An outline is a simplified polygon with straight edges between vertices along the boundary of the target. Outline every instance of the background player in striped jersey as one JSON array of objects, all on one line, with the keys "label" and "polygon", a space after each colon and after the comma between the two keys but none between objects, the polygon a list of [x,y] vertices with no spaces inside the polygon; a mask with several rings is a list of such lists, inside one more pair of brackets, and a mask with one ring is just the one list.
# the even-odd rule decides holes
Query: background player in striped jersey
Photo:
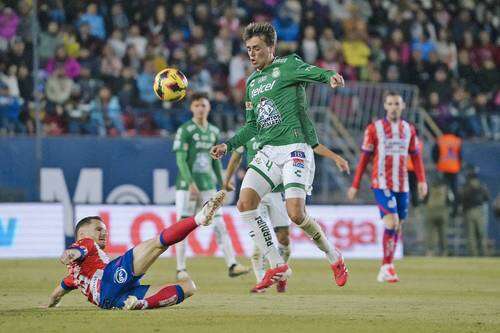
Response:
[{"label": "background player in striped jersey", "polygon": [[[192,119],[181,125],[177,131],[173,146],[176,156],[178,171],[176,182],[176,210],[179,220],[194,215],[197,210],[201,208],[201,204],[213,196],[216,191],[216,184],[222,185],[222,169],[221,162],[210,157],[209,150],[219,139],[219,129],[207,121],[210,110],[210,102],[206,93],[193,93],[191,98],[190,109],[193,115]],[[234,250],[221,213],[216,213],[213,225],[217,243],[224,256],[230,277],[235,277],[249,272],[248,268],[243,266],[236,261]],[[186,241],[180,241],[176,246],[177,272],[176,276],[178,281],[190,278],[186,269]]]},{"label": "background player in striped jersey", "polygon": [[384,98],[384,108],[387,116],[368,125],[365,131],[362,147],[362,154],[356,170],[352,185],[348,191],[348,199],[353,200],[357,194],[362,176],[369,162],[373,162],[371,184],[380,213],[385,226],[383,238],[383,261],[377,278],[379,282],[398,282],[399,278],[396,273],[393,263],[394,254],[401,228],[401,224],[406,219],[409,201],[409,191],[407,162],[408,154],[412,160],[418,183],[418,196],[423,199],[427,194],[427,186],[422,158],[415,129],[413,125],[400,118],[406,104],[399,93],[389,91]]},{"label": "background player in striped jersey", "polygon": [[79,288],[90,302],[104,309],[117,308],[131,310],[139,310],[170,306],[181,302],[195,292],[196,288],[192,280],[187,279],[175,285],[165,285],[157,286],[141,285],[140,280],[154,262],[170,246],[184,239],[190,233],[200,225],[210,225],[218,208],[222,205],[226,192],[220,190],[205,204],[198,214],[180,221],[163,230],[158,236],[142,242],[122,255],[111,261],[104,251],[107,240],[107,231],[105,225],[99,216],[92,216],[84,218],[77,223],[75,230],[76,242],[64,251],[60,259],[63,264],[67,265],[69,273],[53,291],[49,299],[47,307],[57,306],[63,296],[72,290]]},{"label": "background player in striped jersey", "polygon": [[[279,252],[285,263],[288,263],[291,252],[289,234],[290,219],[288,217],[285,205],[282,196],[284,189],[283,184],[279,184],[271,192],[264,195],[259,205],[258,209],[261,215],[268,225],[272,225],[277,239]],[[245,150],[247,164],[250,164],[259,149],[259,144],[254,136],[249,142],[233,151],[227,167],[223,184],[223,188],[228,191],[233,191],[234,189],[231,179],[242,161]],[[314,143],[314,138],[311,143],[314,147],[313,151],[319,155],[330,159],[335,162],[338,168],[343,172],[349,173],[349,166],[346,160],[323,145],[318,143]],[[251,259],[254,272],[257,282],[260,282],[264,276],[266,264],[266,258],[254,241],[254,247]],[[278,281],[277,288],[277,292],[286,292],[287,279]],[[264,289],[254,290],[260,292],[266,291]],[[314,173],[314,166],[311,171]]]}]

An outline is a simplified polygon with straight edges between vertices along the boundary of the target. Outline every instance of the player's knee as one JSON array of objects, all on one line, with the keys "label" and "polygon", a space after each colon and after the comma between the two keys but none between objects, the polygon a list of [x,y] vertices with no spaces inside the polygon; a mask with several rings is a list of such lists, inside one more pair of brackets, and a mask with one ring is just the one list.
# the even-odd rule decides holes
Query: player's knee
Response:
[{"label": "player's knee", "polygon": [[241,198],[241,196],[237,203],[237,209],[241,212],[243,212],[257,209],[258,205],[258,200],[254,200],[253,198]]},{"label": "player's knee", "polygon": [[383,221],[387,229],[394,229],[398,227],[399,221],[397,215],[393,214],[388,214],[384,216]]},{"label": "player's knee", "polygon": [[303,207],[298,206],[300,207],[287,207],[287,212],[289,217],[291,221],[298,225],[300,225],[303,221],[305,217],[305,212],[303,208]]},{"label": "player's knee", "polygon": [[280,244],[284,246],[288,246],[290,244],[289,233],[289,228],[287,227],[279,227],[274,229],[276,234],[277,240]]},{"label": "player's knee", "polygon": [[197,290],[197,288],[195,284],[192,279],[186,279],[188,280],[184,280],[178,283],[181,287],[183,290],[184,294],[184,298],[187,298],[193,295]]}]

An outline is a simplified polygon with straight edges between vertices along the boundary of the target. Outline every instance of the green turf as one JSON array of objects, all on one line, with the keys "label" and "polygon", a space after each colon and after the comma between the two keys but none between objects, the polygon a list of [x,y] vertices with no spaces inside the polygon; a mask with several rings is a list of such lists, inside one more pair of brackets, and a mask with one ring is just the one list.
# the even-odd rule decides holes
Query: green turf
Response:
[{"label": "green turf", "polygon": [[[0,332],[98,332],[238,332],[297,332],[306,333],[329,332],[500,332],[500,259],[454,258],[439,259],[407,258],[396,264],[402,281],[397,284],[380,284],[375,281],[378,265],[376,261],[354,260],[348,261],[351,277],[346,287],[340,289],[332,283],[329,269],[325,261],[292,260],[294,272],[287,294],[277,294],[274,289],[259,295],[251,295],[248,291],[254,282],[253,276],[229,279],[221,259],[189,259],[189,268],[199,288],[198,293],[180,305],[165,309],[130,312],[115,310],[99,310],[85,300],[79,291],[66,296],[58,309],[40,309],[49,293],[64,273],[64,267],[55,260],[40,260],[0,261]],[[144,279],[144,283],[159,284],[167,282],[174,276],[174,263],[171,259],[158,261]]]}]

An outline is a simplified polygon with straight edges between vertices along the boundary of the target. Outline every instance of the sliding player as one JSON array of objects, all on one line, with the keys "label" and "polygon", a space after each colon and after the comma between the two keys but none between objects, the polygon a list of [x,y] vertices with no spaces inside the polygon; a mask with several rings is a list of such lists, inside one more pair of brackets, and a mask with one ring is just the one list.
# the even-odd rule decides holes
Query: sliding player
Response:
[{"label": "sliding player", "polygon": [[222,205],[226,192],[218,191],[195,216],[184,219],[163,230],[158,236],[143,242],[128,251],[123,255],[111,261],[104,251],[107,240],[107,231],[105,225],[99,216],[92,216],[84,218],[77,223],[75,230],[76,242],[64,251],[60,259],[63,264],[67,265],[69,273],[54,290],[51,295],[47,307],[54,307],[59,303],[62,297],[71,291],[78,288],[88,299],[92,303],[103,309],[110,309],[114,308],[132,310],[139,310],[170,306],[180,303],[195,292],[196,288],[192,280],[187,279],[175,285],[161,285],[157,286],[141,285],[140,280],[154,262],[170,246],[182,240],[200,225],[209,225],[218,209]]}]

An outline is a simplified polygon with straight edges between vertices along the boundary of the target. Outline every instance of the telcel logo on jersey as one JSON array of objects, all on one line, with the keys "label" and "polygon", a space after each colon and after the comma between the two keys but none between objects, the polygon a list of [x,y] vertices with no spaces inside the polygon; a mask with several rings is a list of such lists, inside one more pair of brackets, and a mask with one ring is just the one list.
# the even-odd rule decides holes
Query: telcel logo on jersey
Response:
[{"label": "telcel logo on jersey", "polygon": [[127,279],[128,275],[125,269],[121,267],[118,269],[117,269],[114,275],[114,280],[116,283],[123,284]]},{"label": "telcel logo on jersey", "polygon": [[[250,94],[251,98],[253,98],[265,92],[272,90],[277,80],[273,80],[273,81],[264,85],[262,85],[254,89],[252,89]],[[252,82],[254,82],[253,80]]]}]

